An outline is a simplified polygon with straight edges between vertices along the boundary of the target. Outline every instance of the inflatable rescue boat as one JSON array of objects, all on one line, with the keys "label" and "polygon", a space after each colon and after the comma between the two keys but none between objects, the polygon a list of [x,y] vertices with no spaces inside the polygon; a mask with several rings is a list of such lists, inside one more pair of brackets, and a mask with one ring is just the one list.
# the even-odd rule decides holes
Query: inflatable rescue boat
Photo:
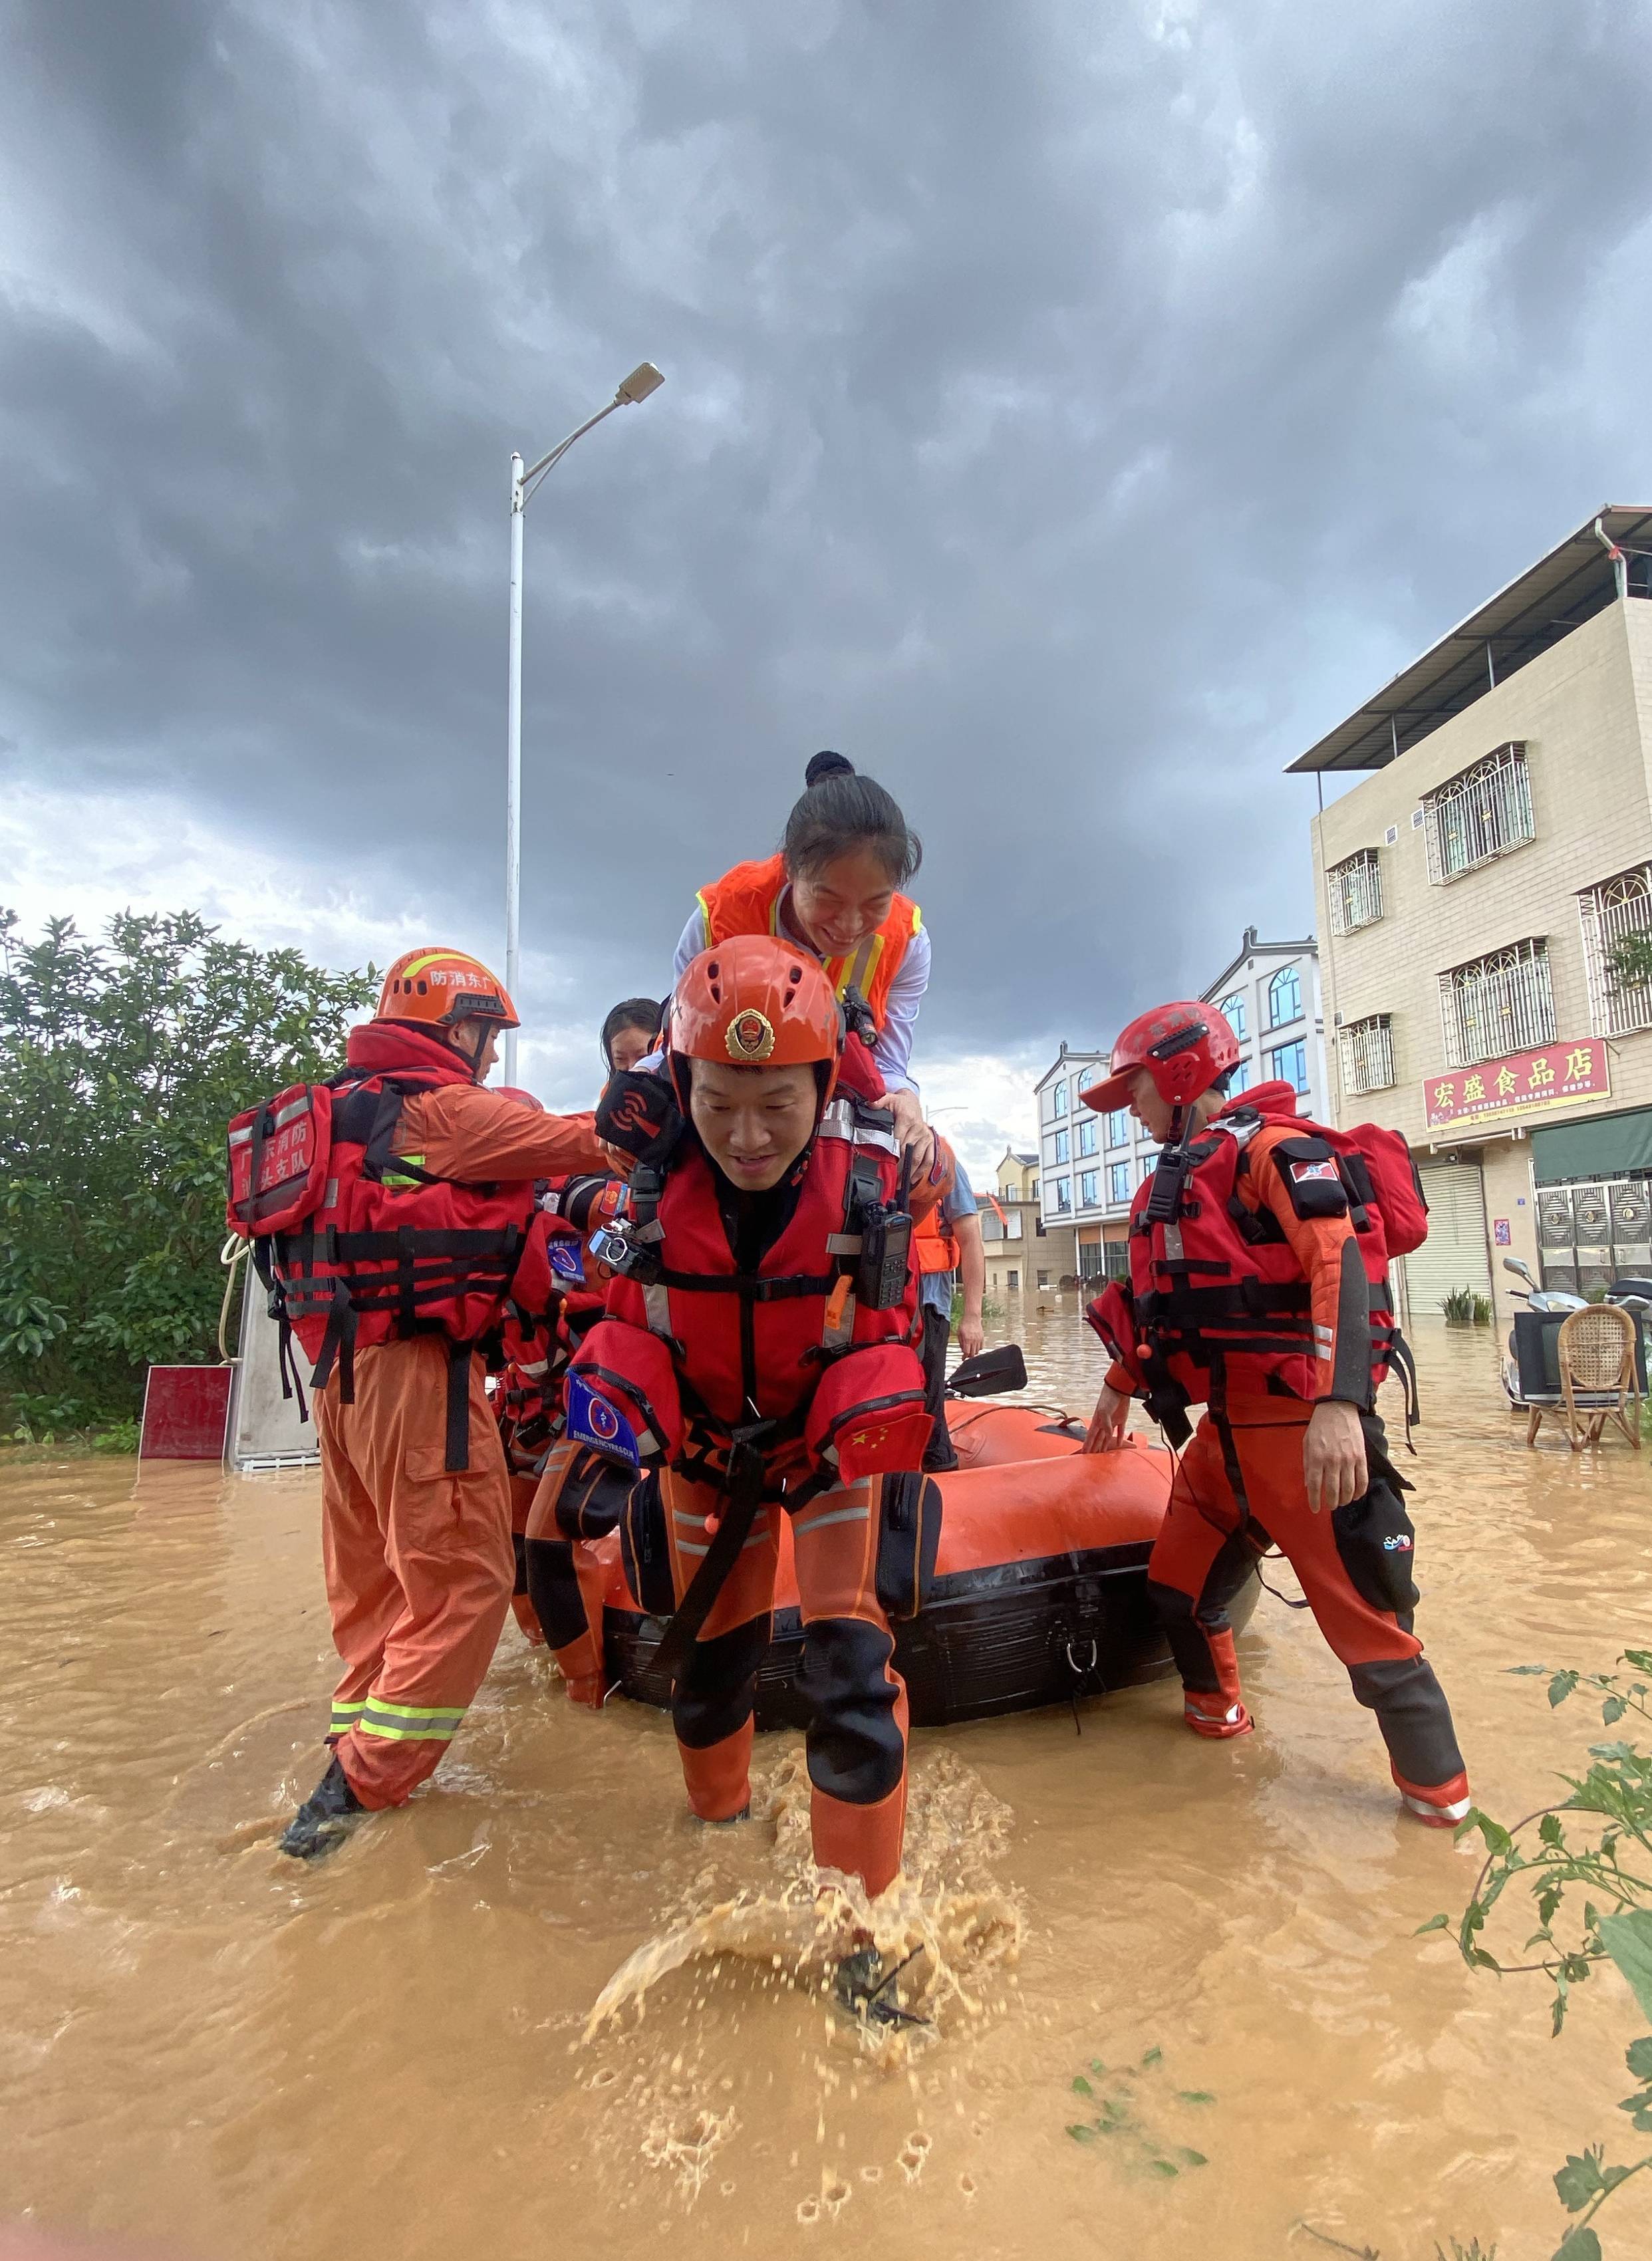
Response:
[{"label": "inflatable rescue boat", "polygon": [[[923,1610],[897,1629],[895,1662],[906,1682],[913,1725],[940,1725],[1034,1707],[1167,1676],[1174,1668],[1146,1597],[1146,1561],[1166,1512],[1173,1468],[1170,1454],[1133,1439],[1110,1454],[1082,1455],[1083,1425],[1049,1409],[951,1400],[947,1410],[960,1468],[937,1477],[945,1502],[935,1578]],[[669,1703],[669,1683],[653,1662],[666,1621],[642,1611],[625,1581],[618,1535],[585,1544],[589,1574],[601,1564],[606,1672],[628,1697],[662,1706]],[[807,1724],[795,1684],[803,1645],[787,1521],[783,1518],[773,1637],[759,1676],[756,1719],[759,1728]],[[1253,1577],[1231,1609],[1236,1628],[1247,1621],[1258,1589]]]}]

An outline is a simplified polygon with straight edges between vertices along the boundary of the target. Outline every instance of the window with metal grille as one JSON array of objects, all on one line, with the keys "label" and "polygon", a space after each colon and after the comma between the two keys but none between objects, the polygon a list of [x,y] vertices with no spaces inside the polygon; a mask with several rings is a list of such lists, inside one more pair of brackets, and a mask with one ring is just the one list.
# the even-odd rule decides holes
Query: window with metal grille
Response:
[{"label": "window with metal grille", "polygon": [[1396,1080],[1391,1016],[1382,1013],[1347,1025],[1340,1033],[1340,1066],[1345,1093],[1351,1097],[1392,1087]]},{"label": "window with metal grille", "polygon": [[1534,827],[1525,743],[1511,742],[1423,798],[1430,880],[1442,885],[1534,839]]},{"label": "window with metal grille", "polygon": [[1610,963],[1619,945],[1636,937],[1652,942],[1652,865],[1642,865],[1579,894],[1578,901],[1583,932],[1592,1033],[1611,1037],[1652,1025],[1652,983],[1623,980]]},{"label": "window with metal grille", "polygon": [[1326,873],[1332,930],[1336,934],[1349,934],[1379,921],[1383,916],[1379,857],[1377,850],[1367,848],[1335,865]]},{"label": "window with metal grille", "polygon": [[1460,1066],[1503,1054],[1552,1043],[1556,1034],[1547,938],[1532,938],[1442,973],[1438,977],[1447,1066]]}]

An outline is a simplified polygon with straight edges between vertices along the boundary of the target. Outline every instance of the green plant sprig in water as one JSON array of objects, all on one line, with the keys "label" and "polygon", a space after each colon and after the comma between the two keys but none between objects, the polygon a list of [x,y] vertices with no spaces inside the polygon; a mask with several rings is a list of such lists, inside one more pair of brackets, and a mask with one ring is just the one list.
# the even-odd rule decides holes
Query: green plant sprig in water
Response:
[{"label": "green plant sprig in water", "polygon": [[[1544,1973],[1555,1985],[1550,2033],[1559,2036],[1573,1992],[1599,1962],[1610,1961],[1622,1972],[1643,2012],[1652,2018],[1652,1760],[1626,1741],[1590,1745],[1591,1767],[1582,1776],[1562,1776],[1571,1794],[1506,1827],[1474,1807],[1455,1833],[1459,1841],[1477,1831],[1488,1849],[1468,1905],[1455,1927],[1458,1949],[1469,1965],[1507,1975]],[[1628,2164],[1607,2165],[1603,2144],[1569,2157],[1553,2179],[1562,2207],[1576,2216],[1551,2261],[1601,2261],[1602,2249],[1592,2223],[1607,2200],[1634,2177],[1652,2169],[1652,2153]],[[1622,1675],[1524,1666],[1511,1669],[1517,1676],[1547,1676],[1548,1705],[1556,1709],[1583,1690],[1600,1697],[1603,1725],[1610,1727],[1632,1716],[1652,1725],[1652,1683]],[[1516,1884],[1532,1894],[1539,1923],[1521,1951],[1541,1950],[1535,1961],[1503,1961],[1483,1943],[1487,1919],[1507,1888]],[[1625,2057],[1638,2090],[1619,2105],[1638,2133],[1652,2133],[1652,2035],[1633,2042]],[[1576,1933],[1558,1940],[1554,1927],[1563,1906],[1571,1916],[1578,1890],[1585,1894]],[[1652,1650],[1627,1649],[1617,1662],[1652,1677]],[[1603,1824],[1598,1841],[1581,1841],[1569,1832],[1584,1816]],[[1443,1913],[1419,1927],[1419,1934],[1454,1928]]]},{"label": "green plant sprig in water", "polygon": [[[1071,2084],[1073,2093],[1099,2107],[1092,2120],[1067,2124],[1067,2135],[1081,2144],[1094,2144],[1110,2138],[1110,2148],[1152,2178],[1167,2181],[1208,2164],[1206,2155],[1186,2145],[1163,2143],[1144,2127],[1137,2111],[1137,2086],[1142,2074],[1156,2072],[1163,2064],[1163,2050],[1156,2046],[1147,2049],[1137,2066],[1108,2068],[1100,2058],[1090,2060],[1088,2072],[1106,2085],[1103,2093],[1085,2073],[1075,2076]],[[1206,2091],[1174,2090],[1174,2101],[1193,2109],[1214,2105],[1216,2096]]]}]

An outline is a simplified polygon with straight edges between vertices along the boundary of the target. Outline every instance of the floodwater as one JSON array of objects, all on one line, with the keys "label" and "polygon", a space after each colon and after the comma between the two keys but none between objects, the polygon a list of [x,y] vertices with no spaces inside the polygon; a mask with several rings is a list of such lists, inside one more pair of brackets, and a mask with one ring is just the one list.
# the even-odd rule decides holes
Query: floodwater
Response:
[{"label": "floodwater", "polygon": [[[1473,1977],[1420,1921],[1462,1904],[1476,1863],[1449,1838],[1400,1821],[1375,1730],[1307,1619],[1265,1596],[1240,1648],[1259,1732],[1234,1747],[1189,1738],[1171,1683],[1046,1712],[916,1736],[911,1887],[887,1928],[916,1942],[934,2038],[872,2060],[815,1993],[794,1737],[759,1743],[766,1818],[727,1833],[689,1825],[665,1719],[618,1700],[599,1719],[571,1707],[511,1626],[463,1735],[431,1786],[309,1871],[274,1854],[274,1829],[315,1776],[332,1672],[312,1475],[222,1479],[215,1470],[81,1461],[1,1469],[0,2217],[140,2240],[194,2257],[613,2257],[852,2250],[858,2258],[1076,2255],[1257,2261],[1331,2250],[1296,2226],[1392,2261],[1431,2261],[1436,2239],[1500,2239],[1504,2261],[1550,2252],[1562,2222],[1548,2178],[1569,2150],[1624,2135],[1622,2048],[1641,2023],[1612,1976],[1584,1989],[1562,2040],[1550,2042],[1542,1982]],[[1495,1385],[1489,1337],[1433,1330],[1421,1346],[1427,1425],[1418,1434],[1420,1626],[1454,1702],[1477,1796],[1505,1820],[1539,1805],[1595,1722],[1506,1669],[1526,1662],[1603,1668],[1648,1626],[1648,1473],[1621,1444],[1574,1457],[1556,1437],[1530,1454]],[[1068,1296],[1006,1311],[1043,1396],[1087,1410],[1101,1363]],[[1637,2181],[1601,2217],[1607,2254],[1652,2251],[1652,2199]],[[585,2041],[588,2013],[636,1950],[654,1983]],[[1085,2143],[1067,2129],[1110,2113],[1122,2132]]]}]

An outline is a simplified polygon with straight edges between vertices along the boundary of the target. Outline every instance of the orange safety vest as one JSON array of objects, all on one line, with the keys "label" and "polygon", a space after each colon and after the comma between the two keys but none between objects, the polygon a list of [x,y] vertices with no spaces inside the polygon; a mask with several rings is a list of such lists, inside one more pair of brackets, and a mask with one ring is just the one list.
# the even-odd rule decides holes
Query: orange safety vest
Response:
[{"label": "orange safety vest", "polygon": [[949,1220],[943,1215],[943,1204],[938,1203],[915,1221],[910,1245],[913,1259],[920,1274],[941,1274],[957,1271],[960,1259],[959,1244]]},{"label": "orange safety vest", "polygon": [[[739,864],[698,894],[708,947],[743,933],[778,935],[779,908],[788,883],[783,857],[778,853],[767,858]],[[897,891],[886,921],[846,956],[824,958],[823,969],[839,997],[851,983],[864,998],[880,1030],[885,1026],[888,994],[911,941],[922,927],[921,911],[915,902]]]}]

